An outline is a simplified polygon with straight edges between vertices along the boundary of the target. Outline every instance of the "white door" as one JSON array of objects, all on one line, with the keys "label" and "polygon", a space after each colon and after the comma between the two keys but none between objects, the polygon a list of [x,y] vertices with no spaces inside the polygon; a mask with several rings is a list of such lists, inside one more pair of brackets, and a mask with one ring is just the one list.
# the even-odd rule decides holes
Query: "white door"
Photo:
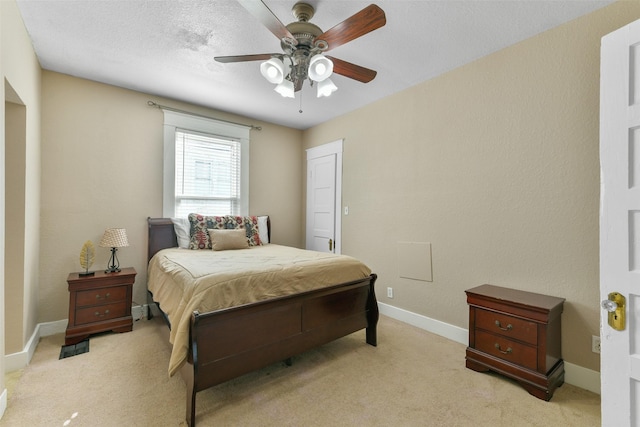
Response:
[{"label": "white door", "polygon": [[341,168],[342,140],[307,150],[307,198],[306,221],[306,248],[315,251],[340,253],[339,232],[340,228],[341,192]]},{"label": "white door", "polygon": [[640,319],[640,21],[637,21],[602,38],[601,50],[600,143],[601,173],[600,245],[600,288],[601,300],[606,301],[611,293],[616,292],[626,298],[626,324],[624,330],[618,331],[608,324],[608,312],[601,309],[601,393],[603,426],[640,426],[640,327],[637,323]]}]

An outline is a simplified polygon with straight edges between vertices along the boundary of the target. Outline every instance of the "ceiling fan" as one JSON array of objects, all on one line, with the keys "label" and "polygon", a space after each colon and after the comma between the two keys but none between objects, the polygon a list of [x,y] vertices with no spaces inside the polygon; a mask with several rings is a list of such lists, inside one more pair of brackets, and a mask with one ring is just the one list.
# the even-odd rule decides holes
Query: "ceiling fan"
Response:
[{"label": "ceiling fan", "polygon": [[302,89],[304,81],[308,79],[312,87],[316,82],[318,89],[318,97],[328,96],[337,88],[328,76],[335,73],[365,83],[375,79],[376,71],[323,54],[328,51],[360,37],[385,25],[386,19],[384,11],[374,3],[370,5],[328,30],[323,32],[319,27],[309,21],[315,13],[314,7],[307,3],[298,2],[291,8],[296,21],[285,26],[262,0],[237,0],[271,32],[279,39],[283,53],[272,53],[214,57],[216,61],[223,63],[254,61],[262,60],[261,73],[268,81],[277,85],[275,90],[283,96],[293,98],[296,92]]}]

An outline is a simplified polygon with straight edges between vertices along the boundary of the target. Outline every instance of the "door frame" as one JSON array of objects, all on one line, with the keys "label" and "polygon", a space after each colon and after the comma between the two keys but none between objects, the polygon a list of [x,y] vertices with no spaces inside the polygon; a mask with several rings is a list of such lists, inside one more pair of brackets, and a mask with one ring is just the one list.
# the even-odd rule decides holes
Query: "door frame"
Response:
[{"label": "door frame", "polygon": [[[334,234],[334,253],[341,254],[341,236],[342,190],[342,177],[343,147],[344,139],[340,139],[335,141],[307,149],[306,161],[305,168],[309,161],[315,159],[335,154],[336,158],[335,196],[335,212],[334,225],[335,229]],[[309,235],[308,220],[309,193],[308,190],[308,180],[305,189],[305,247]],[[305,177],[308,175],[305,172]]]}]

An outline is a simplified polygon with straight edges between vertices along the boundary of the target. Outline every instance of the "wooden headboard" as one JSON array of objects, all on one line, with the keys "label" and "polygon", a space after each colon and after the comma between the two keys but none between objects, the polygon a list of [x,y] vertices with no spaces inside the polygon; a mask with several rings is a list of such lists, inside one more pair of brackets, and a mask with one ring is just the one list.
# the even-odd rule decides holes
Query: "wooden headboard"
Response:
[{"label": "wooden headboard", "polygon": [[148,223],[148,262],[159,250],[172,247],[177,247],[178,245],[173,223],[170,218],[149,218],[147,219]]},{"label": "wooden headboard", "polygon": [[[147,219],[148,223],[148,261],[159,251],[166,248],[178,247],[177,238],[175,232],[173,223],[170,218],[149,218]],[[270,217],[267,216],[267,229],[269,240],[271,242],[271,228]]]}]

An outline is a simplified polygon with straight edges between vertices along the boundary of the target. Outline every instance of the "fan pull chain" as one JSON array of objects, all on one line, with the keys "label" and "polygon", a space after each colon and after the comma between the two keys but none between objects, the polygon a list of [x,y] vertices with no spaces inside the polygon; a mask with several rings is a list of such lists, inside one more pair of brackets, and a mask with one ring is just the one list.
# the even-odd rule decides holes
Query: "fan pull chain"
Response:
[{"label": "fan pull chain", "polygon": [[300,93],[300,100],[299,113],[301,114],[303,113],[302,104],[302,91],[298,92]]}]

